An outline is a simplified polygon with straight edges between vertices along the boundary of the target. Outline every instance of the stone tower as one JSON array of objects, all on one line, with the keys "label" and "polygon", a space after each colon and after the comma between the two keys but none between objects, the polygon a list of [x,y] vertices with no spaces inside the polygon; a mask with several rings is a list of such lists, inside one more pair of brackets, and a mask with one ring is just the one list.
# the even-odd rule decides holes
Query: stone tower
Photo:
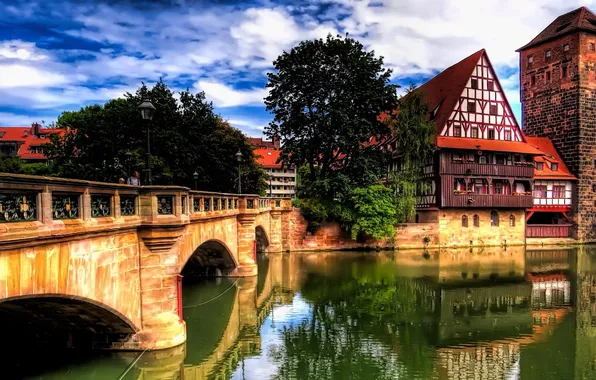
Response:
[{"label": "stone tower", "polygon": [[568,167],[579,179],[573,202],[574,206],[573,220],[577,225],[577,238],[583,241],[596,241],[596,16],[588,8],[582,7],[558,17],[530,42],[518,50],[520,54],[520,82],[523,118],[522,122],[526,135],[549,137]]}]

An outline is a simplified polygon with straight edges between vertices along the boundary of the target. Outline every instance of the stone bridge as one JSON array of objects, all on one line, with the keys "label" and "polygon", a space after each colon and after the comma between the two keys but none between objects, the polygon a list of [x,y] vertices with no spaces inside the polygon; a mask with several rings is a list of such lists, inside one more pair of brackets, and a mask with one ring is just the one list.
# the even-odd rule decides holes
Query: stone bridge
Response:
[{"label": "stone bridge", "polygon": [[192,273],[223,276],[248,277],[257,275],[256,252],[258,248],[273,252],[288,251],[288,234],[291,203],[290,199],[270,199],[257,196],[201,192],[173,186],[132,186],[47,177],[16,175],[0,173],[0,317],[9,327],[5,334],[26,332],[34,337],[52,331],[50,340],[77,347],[84,342],[98,348],[134,350],[159,349],[177,346],[186,340],[186,329],[182,318],[181,279],[183,274]]}]

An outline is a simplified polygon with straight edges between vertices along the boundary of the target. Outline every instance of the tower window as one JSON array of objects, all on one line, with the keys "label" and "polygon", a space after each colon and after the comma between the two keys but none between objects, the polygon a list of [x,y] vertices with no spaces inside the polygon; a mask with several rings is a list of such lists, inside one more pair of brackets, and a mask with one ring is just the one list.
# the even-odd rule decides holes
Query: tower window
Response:
[{"label": "tower window", "polygon": [[530,83],[533,87],[534,86],[536,82],[535,75],[532,75],[530,78]]},{"label": "tower window", "polygon": [[562,72],[561,77],[562,79],[567,78],[568,74],[568,70],[567,66],[563,66],[562,68]]},{"label": "tower window", "polygon": [[478,80],[476,79],[471,79],[471,86],[473,89],[477,89],[478,87]]},{"label": "tower window", "polygon": [[549,49],[550,50],[546,50],[545,55],[545,57],[548,61],[551,57],[551,50]]},{"label": "tower window", "polygon": [[551,81],[551,73],[552,72],[548,71],[546,73],[546,81],[549,82]]},{"label": "tower window", "polygon": [[476,112],[476,103],[473,101],[468,101],[467,106],[467,111],[472,113]]},{"label": "tower window", "polygon": [[532,64],[533,62],[533,56],[529,56],[528,59],[528,64]]},{"label": "tower window", "polygon": [[595,45],[594,43],[590,43],[589,46],[589,50],[593,52],[595,51]]},{"label": "tower window", "polygon": [[569,51],[569,44],[564,44],[563,49],[565,52]]},{"label": "tower window", "polygon": [[490,115],[497,115],[498,111],[498,107],[495,103],[494,105],[490,105]]}]

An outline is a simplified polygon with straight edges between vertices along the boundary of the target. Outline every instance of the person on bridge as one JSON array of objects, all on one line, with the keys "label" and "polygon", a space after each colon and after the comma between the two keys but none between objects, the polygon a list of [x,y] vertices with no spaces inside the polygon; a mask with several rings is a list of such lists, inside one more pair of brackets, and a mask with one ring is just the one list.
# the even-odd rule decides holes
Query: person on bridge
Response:
[{"label": "person on bridge", "polygon": [[132,176],[128,178],[127,183],[129,185],[131,185],[140,186],[141,184],[139,176],[139,172],[135,170]]}]

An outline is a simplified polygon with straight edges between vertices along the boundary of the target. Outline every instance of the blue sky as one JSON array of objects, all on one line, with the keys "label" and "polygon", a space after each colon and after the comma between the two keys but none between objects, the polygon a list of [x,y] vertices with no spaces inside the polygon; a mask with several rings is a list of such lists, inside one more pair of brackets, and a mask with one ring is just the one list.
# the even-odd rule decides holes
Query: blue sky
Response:
[{"label": "blue sky", "polygon": [[205,92],[219,114],[248,135],[258,136],[271,118],[264,108],[266,73],[272,69],[272,62],[283,50],[287,50],[302,40],[323,37],[329,33],[347,33],[384,58],[386,65],[394,70],[393,83],[421,83],[439,71],[481,48],[486,48],[514,110],[519,117],[518,56],[514,50],[526,43],[558,15],[582,5],[591,6],[591,1],[528,0],[304,0],[300,1],[274,0],[233,1],[229,0],[161,1],[17,1],[5,0],[0,3],[0,125],[28,125],[36,121],[50,123],[63,111],[77,109],[88,104],[101,103],[138,88],[142,81],[150,85],[161,77],[172,88]]}]

